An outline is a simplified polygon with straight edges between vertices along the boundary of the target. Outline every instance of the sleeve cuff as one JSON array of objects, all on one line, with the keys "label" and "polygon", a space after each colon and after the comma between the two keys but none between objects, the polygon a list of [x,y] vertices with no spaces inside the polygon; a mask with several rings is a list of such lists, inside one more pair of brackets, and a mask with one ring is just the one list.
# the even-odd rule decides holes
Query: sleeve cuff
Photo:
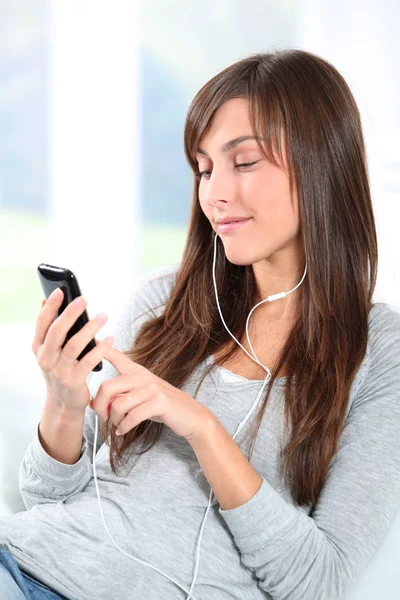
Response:
[{"label": "sleeve cuff", "polygon": [[228,526],[240,551],[249,553],[258,550],[261,546],[265,544],[265,532],[268,531],[268,537],[271,541],[275,535],[280,532],[294,520],[300,518],[297,509],[291,504],[287,502],[280,496],[266,479],[262,477],[263,481],[259,489],[254,496],[241,506],[231,509],[223,510],[220,506],[218,510]]},{"label": "sleeve cuff", "polygon": [[68,485],[71,486],[71,478],[75,472],[77,481],[87,469],[87,464],[88,457],[86,452],[88,444],[85,434],[83,437],[80,458],[74,465],[66,464],[58,461],[49,455],[44,449],[40,441],[39,434],[39,423],[36,429],[31,448],[32,460],[36,472],[44,478],[59,481],[62,486],[62,481],[68,477]]}]

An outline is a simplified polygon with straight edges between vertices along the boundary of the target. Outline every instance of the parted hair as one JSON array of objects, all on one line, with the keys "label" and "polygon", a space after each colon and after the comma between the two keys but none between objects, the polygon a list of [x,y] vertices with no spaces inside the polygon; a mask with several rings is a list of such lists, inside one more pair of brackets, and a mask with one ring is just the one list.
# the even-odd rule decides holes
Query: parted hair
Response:
[{"label": "parted hair", "polygon": [[[324,483],[330,462],[338,449],[352,382],[366,352],[368,335],[368,317],[376,282],[378,254],[376,233],[360,114],[351,90],[342,76],[330,63],[318,56],[300,49],[284,49],[251,55],[225,68],[210,79],[193,98],[187,113],[184,130],[184,151],[193,174],[193,194],[187,238],[175,281],[162,314],[145,320],[126,355],[176,387],[183,386],[195,368],[211,354],[223,347],[222,363],[236,352],[237,346],[223,325],[213,295],[212,269],[214,232],[199,203],[196,152],[216,112],[228,100],[241,97],[248,101],[253,132],[266,140],[260,151],[276,165],[276,149],[282,162],[281,143],[285,143],[291,190],[296,189],[308,273],[298,291],[300,310],[266,389],[262,405],[254,421],[252,445],[247,458],[251,460],[254,444],[273,383],[283,365],[285,369],[285,426],[290,435],[280,457],[281,474],[297,504],[315,504]],[[225,259],[222,242],[218,237],[216,276],[220,305],[226,324],[238,340],[243,338],[248,314],[256,303],[256,284],[252,265],[235,265]],[[101,424],[103,439],[110,438],[110,463],[115,473],[129,447],[140,455],[158,442],[164,424],[146,420],[121,437],[115,436],[115,427],[109,419]],[[215,365],[211,364],[204,372],[204,378]],[[284,142],[279,134],[285,131]]]}]

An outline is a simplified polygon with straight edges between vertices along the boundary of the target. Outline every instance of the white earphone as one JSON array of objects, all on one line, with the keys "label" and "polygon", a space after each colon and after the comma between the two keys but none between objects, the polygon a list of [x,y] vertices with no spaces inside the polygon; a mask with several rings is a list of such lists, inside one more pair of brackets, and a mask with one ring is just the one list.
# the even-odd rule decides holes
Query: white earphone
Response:
[{"label": "white earphone", "polygon": [[[307,270],[307,261],[305,265],[305,270],[301,280],[293,289],[287,292],[278,293],[268,297],[255,305],[248,315],[246,323],[246,334],[249,345],[255,358],[253,358],[234,336],[228,328],[224,320],[219,304],[217,287],[215,277],[216,252],[217,234],[215,232],[214,241],[213,278],[216,299],[218,308],[223,324],[231,336],[250,358],[256,362],[266,370],[268,374],[264,381],[255,401],[245,417],[239,425],[232,437],[235,438],[241,430],[251,415],[258,403],[267,383],[271,377],[271,373],[270,369],[261,363],[257,357],[250,342],[248,331],[248,322],[253,311],[261,304],[268,301],[273,301],[285,297],[299,287],[304,280]],[[96,413],[96,421],[95,434],[93,448],[93,463],[94,478],[101,514],[104,526],[110,538],[116,547],[128,557],[150,567],[166,577],[184,591],[188,593],[186,600],[190,598],[196,600],[192,592],[196,580],[199,562],[201,540],[205,522],[208,513],[211,505],[213,493],[211,486],[208,505],[204,515],[197,544],[196,555],[196,565],[194,575],[189,592],[175,580],[151,564],[136,557],[131,556],[119,547],[113,539],[108,529],[104,519],[97,479],[95,461],[97,441],[98,421],[98,416]]]}]

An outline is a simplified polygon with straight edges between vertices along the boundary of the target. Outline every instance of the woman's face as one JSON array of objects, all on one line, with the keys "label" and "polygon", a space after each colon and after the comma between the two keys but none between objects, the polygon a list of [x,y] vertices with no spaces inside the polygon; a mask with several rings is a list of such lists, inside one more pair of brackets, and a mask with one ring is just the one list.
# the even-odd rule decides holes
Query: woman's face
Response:
[{"label": "woman's face", "polygon": [[[204,213],[223,242],[226,257],[231,263],[239,265],[248,265],[267,261],[269,267],[282,269],[289,265],[297,264],[297,260],[293,261],[299,250],[299,220],[297,198],[291,199],[289,188],[289,177],[284,168],[275,166],[262,155],[255,140],[244,141],[224,153],[220,148],[229,141],[241,136],[253,136],[249,117],[247,100],[235,98],[224,103],[214,116],[210,129],[200,142],[198,150],[205,150],[207,156],[200,152],[196,155],[199,172],[206,171],[199,179],[199,202]],[[225,233],[219,232],[216,219],[234,217],[251,217],[250,221],[238,228]],[[256,163],[247,167],[237,167],[238,163]]]}]

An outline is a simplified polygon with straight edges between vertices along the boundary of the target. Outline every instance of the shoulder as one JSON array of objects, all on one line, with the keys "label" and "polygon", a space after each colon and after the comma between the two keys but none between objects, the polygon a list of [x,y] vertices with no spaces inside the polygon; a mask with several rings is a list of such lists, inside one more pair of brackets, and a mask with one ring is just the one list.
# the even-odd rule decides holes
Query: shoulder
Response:
[{"label": "shoulder", "polygon": [[[141,275],[136,282],[134,291],[129,296],[123,315],[129,315],[132,322],[142,317],[146,319],[159,316],[168,300],[176,280],[180,265],[175,263],[154,268]],[[124,316],[122,316],[122,320],[124,321]]]},{"label": "shoulder", "polygon": [[135,292],[131,298],[132,302],[136,303],[139,297],[143,299],[149,308],[155,308],[165,303],[168,299],[175,283],[180,264],[175,263],[154,268],[141,275],[137,283]]},{"label": "shoulder", "polygon": [[131,348],[132,344],[142,325],[150,319],[159,316],[162,312],[174,285],[179,268],[179,264],[171,264],[152,269],[146,272],[139,277],[135,284],[135,288],[126,300],[116,320],[114,327],[115,347],[120,350],[126,350]]},{"label": "shoulder", "polygon": [[376,302],[372,308],[369,315],[369,329],[368,340],[369,352],[376,357],[385,352],[389,352],[390,355],[395,355],[399,356],[400,328],[400,313],[392,308],[386,302]]},{"label": "shoulder", "polygon": [[359,370],[362,376],[357,387],[357,393],[353,403],[353,408],[361,407],[367,403],[372,402],[384,411],[398,411],[400,406],[400,314],[386,303],[377,301],[372,308],[369,315],[369,325],[367,349],[362,365]]},{"label": "shoulder", "polygon": [[171,285],[176,278],[178,272],[180,267],[180,263],[173,263],[171,264],[157,267],[152,269],[148,271],[139,278],[139,282],[146,283],[150,285],[155,289],[165,290],[167,293],[170,289]]}]

